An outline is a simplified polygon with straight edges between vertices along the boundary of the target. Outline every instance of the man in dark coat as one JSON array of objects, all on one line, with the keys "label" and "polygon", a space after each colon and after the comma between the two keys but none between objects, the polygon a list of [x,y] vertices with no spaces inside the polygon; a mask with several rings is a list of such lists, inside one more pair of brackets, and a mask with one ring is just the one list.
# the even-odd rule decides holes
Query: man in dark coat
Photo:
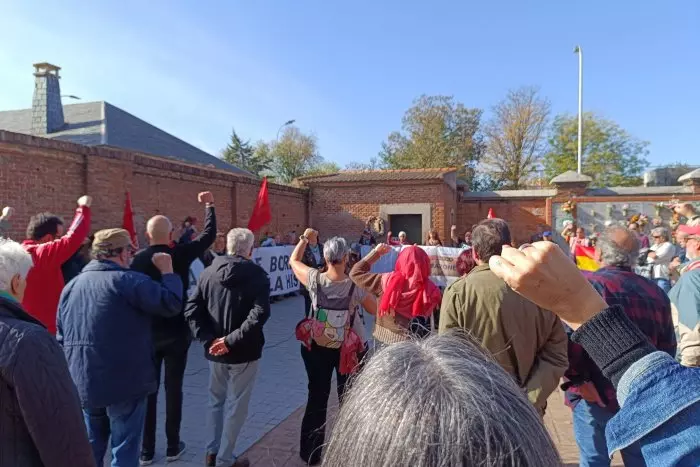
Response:
[{"label": "man in dark coat", "polygon": [[[182,414],[183,392],[182,390],[191,335],[181,312],[173,317],[157,317],[153,319],[153,340],[155,348],[155,361],[156,377],[159,387],[160,383],[161,366],[165,367],[164,385],[166,394],[166,421],[165,425],[167,441],[166,460],[170,462],[179,459],[186,449],[185,443],[180,440],[180,429]],[[211,192],[203,192],[198,194],[198,200],[206,206],[204,228],[198,236],[186,242],[172,243],[172,224],[167,217],[160,215],[152,217],[147,224],[147,235],[150,246],[136,255],[131,265],[131,269],[146,274],[152,279],[158,281],[162,279],[161,272],[153,265],[152,258],[156,253],[166,253],[172,257],[174,273],[180,277],[185,295],[183,302],[183,310],[190,279],[190,265],[204,254],[214,241],[216,234],[216,220],[213,196]],[[148,401],[141,456],[141,465],[148,465],[153,462],[156,441],[157,391],[149,396]]]},{"label": "man in dark coat", "polygon": [[0,239],[0,467],[30,467],[61,466],[94,467],[95,463],[88,439],[75,386],[70,376],[62,350],[56,341],[41,323],[23,310],[21,303],[26,285],[26,277],[32,265],[32,258],[18,243],[5,239]]},{"label": "man in dark coat", "polygon": [[60,297],[57,326],[57,339],[63,346],[70,373],[78,391],[96,463],[101,466],[111,436],[113,465],[135,466],[138,462],[146,409],[146,397],[157,390],[156,372],[153,363],[153,348],[151,322],[153,316],[175,316],[181,313],[183,288],[180,278],[173,273],[172,258],[166,253],[156,253],[151,259],[162,275],[162,282],[155,281],[144,274],[127,269],[133,252],[130,235],[125,229],[106,229],[96,233],[92,247],[93,260],[64,289]]},{"label": "man in dark coat", "polygon": [[[248,459],[237,459],[234,454],[237,437],[247,416],[248,407],[265,341],[262,328],[270,316],[270,283],[266,272],[250,259],[254,244],[254,235],[250,230],[237,228],[230,231],[227,236],[227,255],[216,257],[211,265],[201,273],[196,290],[189,298],[185,312],[185,316],[196,339],[204,344],[205,357],[209,360],[210,374],[209,389],[210,393],[207,423],[208,443],[206,447],[206,465],[214,467],[218,458],[221,465],[237,467],[248,467]],[[227,398],[231,399],[230,409],[224,414]]]}]

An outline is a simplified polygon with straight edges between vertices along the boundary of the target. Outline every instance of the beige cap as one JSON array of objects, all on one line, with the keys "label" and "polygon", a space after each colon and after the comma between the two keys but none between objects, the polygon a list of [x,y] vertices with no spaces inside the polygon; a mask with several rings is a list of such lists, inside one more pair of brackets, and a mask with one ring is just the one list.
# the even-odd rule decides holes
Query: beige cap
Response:
[{"label": "beige cap", "polygon": [[95,233],[92,245],[93,249],[110,250],[127,247],[132,244],[129,232],[124,229],[118,228],[114,228],[110,229],[101,230]]}]

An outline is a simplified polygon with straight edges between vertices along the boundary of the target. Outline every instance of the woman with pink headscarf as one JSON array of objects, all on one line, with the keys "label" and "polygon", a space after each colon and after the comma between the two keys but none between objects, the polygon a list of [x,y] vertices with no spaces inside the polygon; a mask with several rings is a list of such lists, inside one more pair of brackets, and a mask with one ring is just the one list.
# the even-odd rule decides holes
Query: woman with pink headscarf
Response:
[{"label": "woman with pink headscarf", "polygon": [[409,331],[411,320],[418,318],[430,318],[442,299],[440,290],[430,279],[430,259],[425,251],[415,245],[403,248],[398,257],[393,272],[387,273],[370,273],[371,266],[393,249],[385,244],[380,244],[353,267],[350,273],[350,277],[356,285],[379,298],[379,304],[373,334],[375,340],[384,344],[390,344],[407,340],[411,336]]}]

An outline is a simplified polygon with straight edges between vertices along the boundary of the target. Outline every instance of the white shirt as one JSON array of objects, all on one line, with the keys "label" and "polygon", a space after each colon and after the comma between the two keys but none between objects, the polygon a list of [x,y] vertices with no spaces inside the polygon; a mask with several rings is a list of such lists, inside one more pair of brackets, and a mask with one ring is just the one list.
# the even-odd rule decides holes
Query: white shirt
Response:
[{"label": "white shirt", "polygon": [[653,264],[652,273],[652,279],[669,279],[669,272],[668,265],[676,254],[676,249],[672,243],[668,242],[665,242],[660,244],[655,244],[650,247],[650,251],[655,252],[656,258],[647,257],[647,263]]}]

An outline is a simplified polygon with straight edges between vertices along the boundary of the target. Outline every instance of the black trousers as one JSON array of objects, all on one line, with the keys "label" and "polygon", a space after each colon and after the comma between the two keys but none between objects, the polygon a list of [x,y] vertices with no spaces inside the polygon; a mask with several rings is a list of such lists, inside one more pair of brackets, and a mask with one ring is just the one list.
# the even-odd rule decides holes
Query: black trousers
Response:
[{"label": "black trousers", "polygon": [[[166,421],[165,425],[167,442],[168,447],[175,448],[180,444],[180,429],[182,414],[183,393],[182,389],[187,360],[187,354],[190,342],[179,340],[161,348],[156,348],[155,354],[156,376],[159,388],[160,382],[161,367],[165,366],[164,382],[166,405]],[[155,450],[158,391],[148,397],[142,447],[144,453],[153,454]]]},{"label": "black trousers", "polygon": [[340,354],[340,349],[329,349],[313,343],[311,350],[307,350],[305,346],[301,345],[301,352],[308,378],[308,399],[301,427],[300,456],[308,465],[315,465],[320,463],[323,445],[325,440],[325,429],[328,401],[330,394],[333,371],[336,373],[338,397],[341,404],[347,380],[347,376],[339,374]]},{"label": "black trousers", "polygon": [[301,294],[303,295],[304,299],[304,317],[308,317],[310,315],[312,303],[309,292],[305,289],[302,289]]}]

